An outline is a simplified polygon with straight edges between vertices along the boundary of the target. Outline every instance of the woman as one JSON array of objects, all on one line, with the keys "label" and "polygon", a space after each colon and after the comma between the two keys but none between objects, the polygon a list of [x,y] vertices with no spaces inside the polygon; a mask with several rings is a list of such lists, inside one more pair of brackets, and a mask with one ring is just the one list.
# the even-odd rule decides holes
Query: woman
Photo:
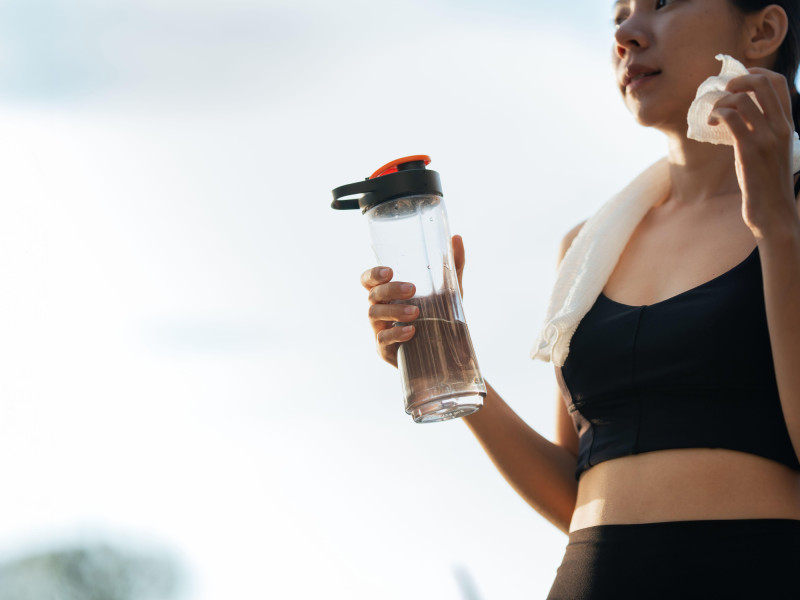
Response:
[{"label": "woman", "polygon": [[[670,193],[649,210],[633,232],[601,294],[576,331],[565,364],[555,370],[559,384],[556,442],[551,443],[525,424],[490,387],[483,409],[465,420],[505,478],[542,515],[571,535],[550,598],[800,598],[800,584],[793,581],[800,565],[800,269],[800,218],[791,168],[792,139],[800,109],[794,82],[800,50],[800,11],[795,0],[617,0],[613,64],[624,102],[640,124],[658,129],[668,138]],[[405,313],[406,305],[388,303],[413,297],[413,285],[391,281],[391,271],[377,267],[361,275],[371,303],[369,314],[382,358],[396,365],[397,344],[413,337],[413,327],[392,327],[392,322],[410,322],[419,315]],[[708,124],[730,129],[734,148],[689,140],[686,116],[700,83],[719,72],[715,54],[736,57],[750,72],[729,82],[727,95],[716,103]],[[460,277],[465,255],[458,235],[452,240]],[[579,225],[563,239],[562,258],[580,229]]]}]

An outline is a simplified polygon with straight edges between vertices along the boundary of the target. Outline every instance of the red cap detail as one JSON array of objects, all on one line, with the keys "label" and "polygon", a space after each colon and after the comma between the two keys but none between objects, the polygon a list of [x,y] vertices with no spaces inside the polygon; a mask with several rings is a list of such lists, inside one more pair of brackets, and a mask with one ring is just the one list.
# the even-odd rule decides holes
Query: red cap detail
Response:
[{"label": "red cap detail", "polygon": [[414,155],[394,160],[388,163],[377,170],[371,175],[369,179],[374,179],[381,176],[390,174],[398,171],[398,165],[404,164],[410,162],[423,161],[426,166],[430,164],[431,160],[429,156],[425,155]]}]

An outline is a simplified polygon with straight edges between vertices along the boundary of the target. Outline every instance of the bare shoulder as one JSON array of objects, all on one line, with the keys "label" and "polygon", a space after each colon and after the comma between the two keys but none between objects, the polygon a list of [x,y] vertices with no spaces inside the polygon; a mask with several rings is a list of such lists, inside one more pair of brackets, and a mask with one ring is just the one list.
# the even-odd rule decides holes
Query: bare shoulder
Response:
[{"label": "bare shoulder", "polygon": [[560,263],[563,258],[574,240],[582,228],[586,221],[583,221],[577,225],[567,232],[563,238],[559,249],[559,253],[558,262]]}]

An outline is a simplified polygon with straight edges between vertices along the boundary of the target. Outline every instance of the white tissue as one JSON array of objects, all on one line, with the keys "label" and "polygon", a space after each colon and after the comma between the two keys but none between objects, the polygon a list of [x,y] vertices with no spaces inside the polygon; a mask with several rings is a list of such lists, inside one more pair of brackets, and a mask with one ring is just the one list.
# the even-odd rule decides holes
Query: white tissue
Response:
[{"label": "white tissue", "polygon": [[[715,58],[723,63],[720,74],[709,78],[699,86],[695,99],[691,105],[687,116],[688,126],[687,137],[696,141],[727,145],[733,145],[734,139],[728,127],[722,123],[716,126],[708,125],[708,119],[715,104],[722,98],[731,93],[724,90],[730,79],[750,73],[744,65],[730,56],[719,53]],[[793,145],[792,172],[797,173],[800,169],[800,137],[795,131]],[[762,108],[758,102],[754,93],[747,92],[762,112]]]},{"label": "white tissue", "polygon": [[[719,54],[714,58],[723,62],[721,74],[709,78],[700,85],[695,98],[688,111],[688,130],[687,137],[694,140],[716,144],[733,145],[733,136],[725,125],[714,126],[708,125],[708,119],[715,104],[730,93],[725,90],[727,83],[732,79],[749,73],[747,69],[737,60],[727,55]],[[750,93],[750,97],[758,104],[754,94]]]}]

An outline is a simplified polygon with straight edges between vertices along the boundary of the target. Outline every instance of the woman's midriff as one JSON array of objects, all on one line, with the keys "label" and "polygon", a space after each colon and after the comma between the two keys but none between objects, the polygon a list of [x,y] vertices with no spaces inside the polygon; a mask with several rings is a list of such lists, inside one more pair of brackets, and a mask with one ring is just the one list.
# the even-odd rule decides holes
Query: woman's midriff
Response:
[{"label": "woman's midriff", "polygon": [[780,518],[800,520],[800,473],[782,464],[754,455],[723,449],[677,449],[652,452],[609,460],[592,467],[582,474],[579,482],[576,507],[570,526],[570,531],[598,525],[646,523],[691,520]]}]

